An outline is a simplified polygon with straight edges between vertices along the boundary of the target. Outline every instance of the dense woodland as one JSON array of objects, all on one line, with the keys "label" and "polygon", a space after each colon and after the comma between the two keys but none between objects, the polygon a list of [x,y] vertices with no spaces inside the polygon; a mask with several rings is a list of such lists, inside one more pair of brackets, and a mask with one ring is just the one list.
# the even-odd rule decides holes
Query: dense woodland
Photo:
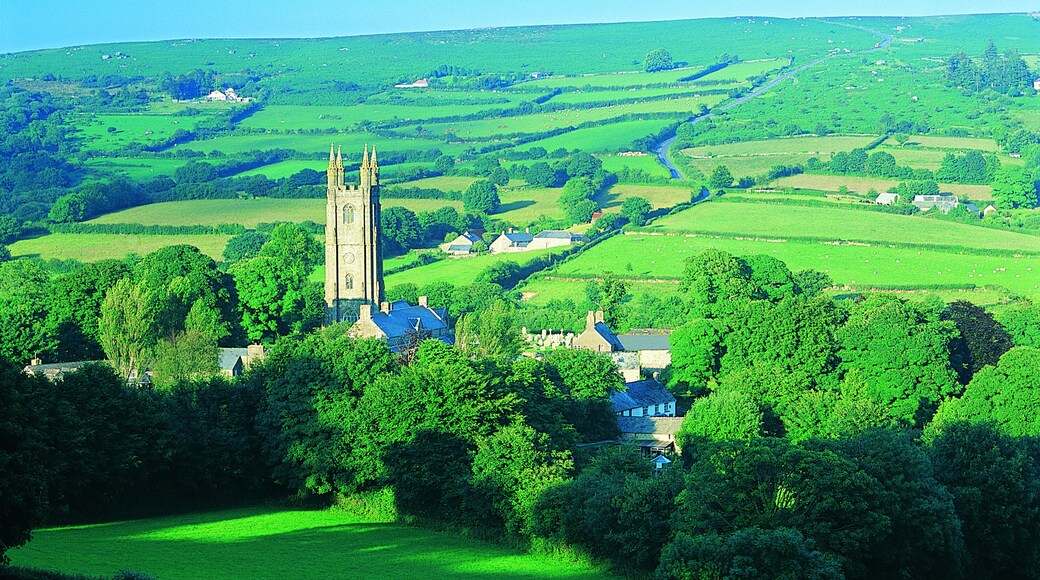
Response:
[{"label": "dense woodland", "polygon": [[[645,103],[622,84],[524,88],[544,76],[621,71],[675,75],[672,81],[644,80],[648,91],[668,91],[746,61],[689,43],[684,27],[657,23],[684,42],[627,51],[619,62],[585,63],[584,28],[533,50],[546,64],[532,71],[507,41],[494,67],[468,52],[421,58],[371,75],[326,78],[303,67],[283,71],[267,61],[245,66],[225,50],[207,66],[153,65],[120,52],[121,72],[100,74],[96,64],[16,78],[28,65],[12,55],[0,66],[0,410],[0,561],[44,525],[94,522],[266,502],[357,510],[566,558],[588,559],[624,576],[670,578],[1028,578],[1040,567],[1040,304],[1015,294],[991,310],[964,300],[859,291],[816,268],[794,269],[775,257],[694,250],[662,279],[678,291],[660,294],[635,288],[641,279],[603,269],[564,278],[580,292],[534,304],[523,296],[526,283],[601,244],[708,203],[744,203],[755,189],[797,175],[893,180],[903,203],[873,206],[874,188],[847,205],[864,216],[922,213],[907,201],[957,185],[991,186],[997,214],[984,219],[963,209],[907,219],[1040,236],[1040,131],[1007,111],[1028,112],[1035,73],[1016,47],[972,38],[971,50],[938,34],[944,56],[924,70],[856,55],[734,110],[697,103],[680,112],[637,112],[575,124],[465,138],[436,125],[571,114]],[[223,139],[320,137],[335,140],[352,131],[400,141],[398,150],[380,149],[384,200],[445,201],[439,209],[385,208],[380,225],[386,257],[403,257],[387,276],[446,259],[428,250],[469,230],[486,230],[478,254],[507,228],[562,229],[581,223],[591,243],[527,261],[502,260],[484,267],[470,284],[437,280],[389,285],[386,298],[445,308],[457,332],[455,346],[428,340],[395,355],[380,341],[351,339],[342,325],[323,328],[322,223],[171,225],[90,221],[125,208],[185,200],[325,198],[325,174],[305,168],[275,178],[249,172],[284,162],[320,160],[325,152],[266,146],[232,152],[184,147]],[[564,348],[525,357],[520,328],[580,330],[587,310],[602,310],[612,329],[669,328],[673,364],[659,376],[686,412],[672,468],[656,472],[635,448],[613,444],[620,432],[607,395],[624,387],[609,356]],[[633,164],[606,169],[600,153],[649,152],[673,137],[672,151],[756,140],[869,134],[868,144],[771,165],[767,171],[699,170],[689,156],[671,156],[685,179],[678,200],[667,205],[630,194],[589,225],[613,187],[674,183]],[[11,255],[8,245],[53,234],[229,236],[219,258],[184,242],[141,255],[88,262]],[[246,121],[271,106],[459,106],[455,115],[366,121],[343,128],[248,127]],[[738,99],[794,66],[876,38],[835,24],[850,36],[789,49],[758,35],[743,49],[777,59],[776,68],[747,78],[686,86],[701,96]],[[898,82],[921,77],[919,92],[944,98],[923,108],[878,106],[864,113],[845,101],[871,68]],[[177,130],[102,150],[83,119],[131,117],[165,105]],[[594,151],[535,142],[636,120],[651,126],[644,134]],[[947,149],[930,169],[903,160],[917,140],[933,137],[992,139],[993,150]],[[218,347],[266,344],[267,357],[234,379],[218,376]],[[540,192],[557,211],[522,220],[501,215],[517,187]],[[163,174],[136,178],[99,171],[97,162],[122,158],[176,166]],[[53,382],[21,371],[36,356],[47,361],[98,361]],[[1015,247],[982,249],[943,239],[950,254],[1035,259]],[[385,89],[421,77],[450,94],[435,101]],[[207,110],[198,97],[229,86],[250,100]],[[776,21],[783,34],[810,37],[828,23]],[[457,191],[411,185],[430,177],[473,178]],[[791,194],[785,206],[834,207],[823,195]],[[828,95],[802,93],[828,73],[840,91]],[[360,151],[346,151],[347,181],[355,179]],[[554,36],[554,29],[519,29],[502,35]],[[375,37],[356,40],[359,54],[381,44]],[[122,130],[103,124],[92,129],[112,139]],[[637,255],[624,266],[631,274],[648,255]],[[151,386],[134,382],[154,370]],[[630,25],[643,44],[644,25]],[[645,102],[669,104],[667,93]]]}]

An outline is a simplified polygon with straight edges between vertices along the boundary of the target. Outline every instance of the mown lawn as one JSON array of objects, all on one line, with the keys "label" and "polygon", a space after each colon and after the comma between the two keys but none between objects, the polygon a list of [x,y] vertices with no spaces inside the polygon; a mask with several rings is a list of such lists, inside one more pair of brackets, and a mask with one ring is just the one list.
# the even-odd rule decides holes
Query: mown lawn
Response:
[{"label": "mown lawn", "polygon": [[431,531],[334,510],[313,511],[279,508],[250,508],[93,525],[36,530],[32,542],[9,553],[14,565],[109,577],[122,569],[146,573],[162,579],[326,578],[604,578],[606,574],[589,566],[530,555],[449,533]]},{"label": "mown lawn", "polygon": [[91,262],[107,259],[120,259],[133,252],[142,256],[164,247],[179,244],[189,244],[197,247],[205,254],[217,260],[221,260],[222,251],[231,237],[226,235],[138,235],[116,234],[77,234],[55,233],[36,238],[21,240],[8,246],[13,257],[38,257],[44,259],[75,259],[85,262]]},{"label": "mown lawn", "polygon": [[749,203],[733,203],[717,202],[704,204],[686,211],[659,219],[650,226],[651,231],[680,232],[692,230],[751,235],[770,238],[797,237],[820,237],[838,240],[874,241],[893,244],[921,244],[989,249],[1019,250],[1029,252],[1040,252],[1040,236],[1036,236],[956,223],[933,220],[918,216],[905,216],[850,209],[786,206]]}]

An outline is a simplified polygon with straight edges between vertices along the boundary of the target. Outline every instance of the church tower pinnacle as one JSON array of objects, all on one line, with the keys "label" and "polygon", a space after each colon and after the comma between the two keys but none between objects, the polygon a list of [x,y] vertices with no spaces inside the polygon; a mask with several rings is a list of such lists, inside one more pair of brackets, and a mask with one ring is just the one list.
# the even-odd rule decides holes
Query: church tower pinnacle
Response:
[{"label": "church tower pinnacle", "polygon": [[326,232],[326,276],[325,283],[326,323],[357,320],[362,305],[369,305],[377,309],[384,298],[380,233],[381,209],[380,211],[378,168],[375,164],[375,151],[370,163],[366,145],[362,159],[359,185],[345,185],[341,150],[334,158],[330,149],[329,183],[327,195]]}]

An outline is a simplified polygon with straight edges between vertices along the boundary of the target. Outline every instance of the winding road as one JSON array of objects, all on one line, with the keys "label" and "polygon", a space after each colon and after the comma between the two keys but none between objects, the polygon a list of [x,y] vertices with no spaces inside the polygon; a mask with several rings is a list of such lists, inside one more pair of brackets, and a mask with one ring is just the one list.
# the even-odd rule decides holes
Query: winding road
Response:
[{"label": "winding road", "polygon": [[[713,117],[716,111],[727,111],[751,99],[757,97],[786,80],[805,70],[828,60],[844,56],[852,56],[884,49],[891,45],[894,40],[894,36],[872,29],[847,23],[828,21],[820,21],[832,24],[860,30],[879,36],[883,39],[872,47],[868,49],[852,52],[837,52],[824,56],[786,72],[746,94],[738,98],[716,107],[704,115],[696,117],[690,120],[690,124],[696,124]],[[673,179],[685,179],[671,161],[669,157],[669,149],[678,137],[673,135],[659,143],[655,149],[656,157],[670,172]]]}]

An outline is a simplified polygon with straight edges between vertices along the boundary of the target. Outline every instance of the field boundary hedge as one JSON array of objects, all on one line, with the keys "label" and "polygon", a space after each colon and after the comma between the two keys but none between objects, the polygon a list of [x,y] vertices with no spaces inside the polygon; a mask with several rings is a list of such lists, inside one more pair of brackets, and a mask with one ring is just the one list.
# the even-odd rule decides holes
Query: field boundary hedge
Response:
[{"label": "field boundary hedge", "polygon": [[60,224],[50,224],[45,227],[52,233],[81,234],[145,235],[239,235],[246,232],[246,228],[240,224],[221,224],[216,226],[198,225],[175,226],[169,225],[147,225],[136,223],[121,223],[107,224],[85,223],[64,223]]}]

